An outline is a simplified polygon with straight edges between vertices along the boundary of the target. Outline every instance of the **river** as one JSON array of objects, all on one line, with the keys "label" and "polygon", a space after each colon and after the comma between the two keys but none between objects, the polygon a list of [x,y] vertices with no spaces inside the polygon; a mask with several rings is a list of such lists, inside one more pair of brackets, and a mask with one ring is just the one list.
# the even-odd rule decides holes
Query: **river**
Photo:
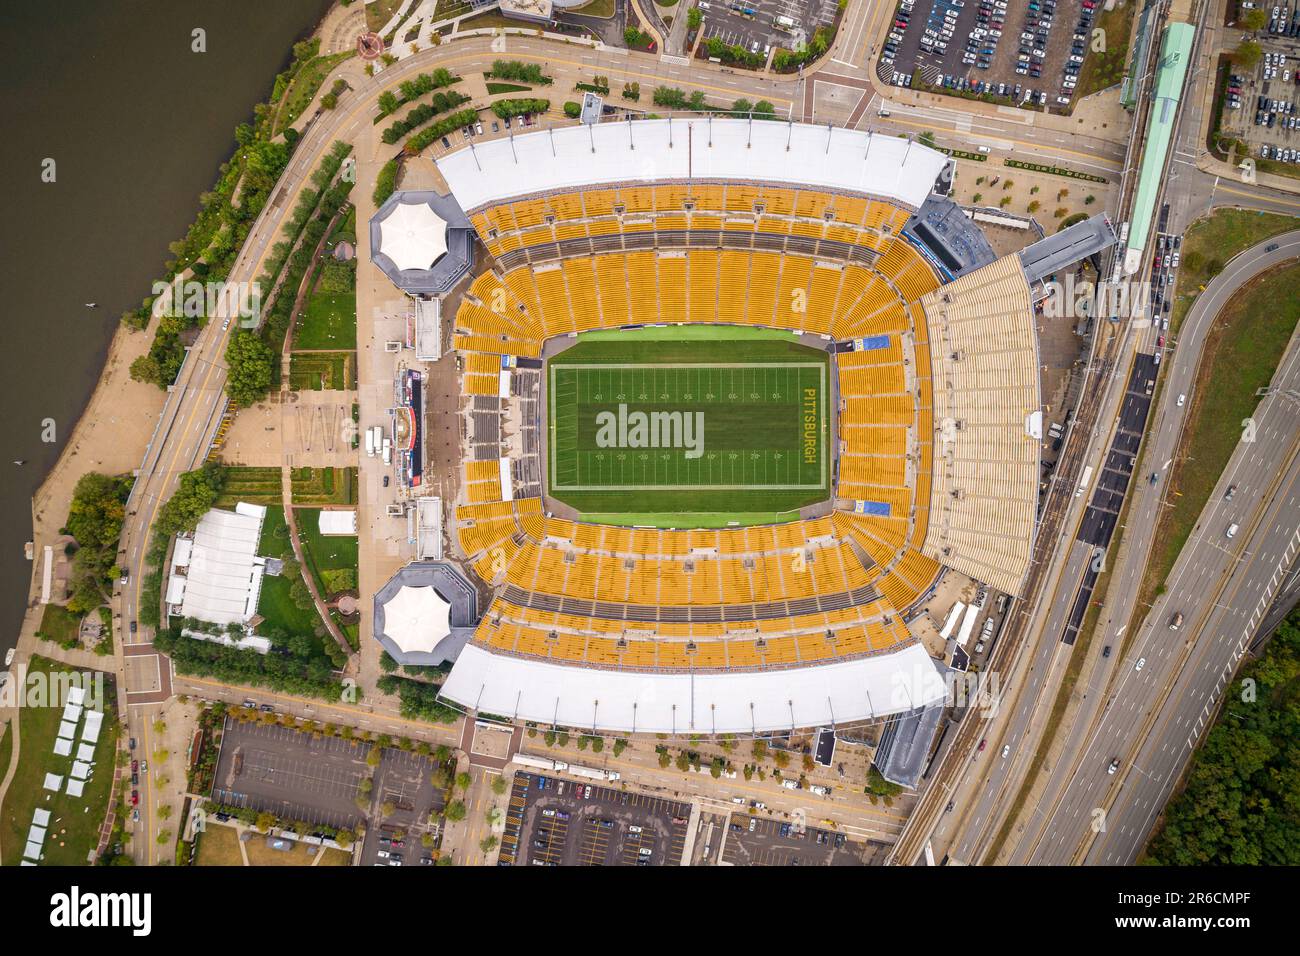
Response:
[{"label": "river", "polygon": [[[329,0],[42,0],[6,3],[0,11],[0,117],[4,117],[0,161],[7,204],[0,255],[0,308],[4,317],[0,369],[3,390],[0,521],[0,653],[16,642],[33,570],[22,549],[31,534],[31,498],[68,439],[93,390],[121,311],[137,306],[162,274],[169,241],[181,238],[198,210],[198,195],[214,185],[218,167],[234,151],[233,128],[252,117],[253,106],[268,96],[274,76],[289,63],[291,44],[310,33],[329,6]],[[47,157],[56,160],[56,182],[42,182],[42,164]],[[206,52],[192,52],[193,30],[205,30]],[[42,441],[43,421],[55,422],[56,442]]]}]

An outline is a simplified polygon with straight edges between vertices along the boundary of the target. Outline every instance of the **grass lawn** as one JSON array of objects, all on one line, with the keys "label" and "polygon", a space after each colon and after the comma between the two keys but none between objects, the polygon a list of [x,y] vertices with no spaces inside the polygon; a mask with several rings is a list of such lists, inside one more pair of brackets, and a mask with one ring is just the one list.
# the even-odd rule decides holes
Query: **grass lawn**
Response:
[{"label": "grass lawn", "polygon": [[243,861],[240,852],[237,834],[234,828],[216,824],[210,824],[200,838],[195,862],[196,866],[243,866]]},{"label": "grass lawn", "polygon": [[365,4],[366,29],[372,32],[377,32],[384,27],[402,5],[402,0],[371,0]]},{"label": "grass lawn", "polygon": [[354,50],[329,55],[316,57],[301,67],[290,84],[280,108],[276,121],[276,132],[278,133],[294,123],[313,101],[325,78],[343,61],[356,54]]},{"label": "grass lawn", "polygon": [[1128,57],[1131,33],[1138,8],[1135,4],[1127,3],[1108,11],[1103,11],[1097,19],[1095,28],[1104,31],[1105,52],[1093,52],[1090,48],[1081,70],[1074,103],[1092,93],[1114,86],[1122,80]]},{"label": "grass lawn", "polygon": [[786,512],[694,512],[687,516],[671,513],[585,513],[581,516],[584,521],[599,524],[634,525],[640,527],[651,527],[675,529],[696,528],[723,528],[731,526],[743,527],[782,523],[799,519],[798,510]]},{"label": "grass lawn", "polygon": [[[322,535],[319,530],[320,509],[300,508],[294,510],[304,556],[323,596],[356,587],[358,562],[358,537],[346,535]],[[344,587],[336,586],[345,582],[349,576],[351,582]]]},{"label": "grass lawn", "polygon": [[610,18],[614,16],[616,5],[615,0],[591,0],[579,7],[567,11],[578,15],[601,18]]},{"label": "grass lawn", "polygon": [[281,501],[281,492],[280,469],[276,467],[259,467],[227,466],[226,471],[226,480],[221,493],[214,504],[217,508],[231,509],[239,500],[256,504],[279,505]]},{"label": "grass lawn", "polygon": [[268,506],[263,525],[257,553],[263,556],[283,558],[293,558],[287,524],[282,507]]},{"label": "grass lawn", "polygon": [[[103,681],[105,720],[95,747],[95,769],[82,797],[77,798],[43,789],[44,774],[51,772],[68,777],[74,756],[61,757],[52,753],[62,714],[62,699],[57,706],[25,706],[19,709],[20,743],[17,768],[0,812],[0,847],[3,865],[19,864],[36,807],[50,810],[52,818],[45,842],[42,865],[85,866],[98,842],[98,830],[104,819],[110,795],[118,733],[112,676],[106,674]],[[76,670],[35,655],[30,662],[28,680],[36,673],[80,673]]]},{"label": "grass lawn", "polygon": [[5,778],[12,754],[13,746],[13,737],[10,721],[0,722],[0,779]]},{"label": "grass lawn", "polygon": [[46,639],[56,642],[62,645],[78,639],[79,631],[80,617],[71,613],[63,606],[51,603],[46,605],[43,613],[39,634]]},{"label": "grass lawn", "polygon": [[1233,209],[1223,209],[1196,222],[1187,230],[1181,250],[1182,256],[1177,285],[1177,293],[1172,310],[1171,329],[1176,332],[1192,303],[1203,287],[1238,253],[1271,237],[1300,227],[1300,219],[1281,215]]},{"label": "grass lawn", "polygon": [[672,515],[708,513],[716,523],[727,524],[729,510],[768,513],[789,511],[826,497],[828,489],[827,353],[796,344],[791,337],[749,336],[720,340],[679,338],[601,336],[581,342],[550,361],[547,380],[550,447],[549,492],[584,513],[658,513],[665,522],[680,523]]},{"label": "grass lawn", "polygon": [[531,91],[533,87],[509,83],[488,81],[486,84],[487,88],[487,93],[490,95]]},{"label": "grass lawn", "polygon": [[356,292],[332,293],[314,292],[307,301],[303,314],[298,318],[294,333],[293,344],[295,349],[323,349],[356,350]]},{"label": "grass lawn", "polygon": [[[312,866],[315,856],[308,853],[309,845],[301,842],[293,842],[291,850],[279,850],[271,848],[266,844],[264,835],[256,834],[244,845],[251,866]],[[321,852],[321,848],[314,848],[317,854]]]},{"label": "grass lawn", "polygon": [[293,351],[290,357],[290,386],[294,391],[309,390],[347,390],[355,387],[355,352],[307,352]]},{"label": "grass lawn", "polygon": [[1255,391],[1270,382],[1300,317],[1300,265],[1275,268],[1249,284],[1224,308],[1207,339],[1182,440],[1173,468],[1167,501],[1173,505],[1162,512],[1139,601],[1148,602],[1167,576],[1196,523],[1217,482],[1242,437],[1242,421],[1252,415],[1260,400]]}]

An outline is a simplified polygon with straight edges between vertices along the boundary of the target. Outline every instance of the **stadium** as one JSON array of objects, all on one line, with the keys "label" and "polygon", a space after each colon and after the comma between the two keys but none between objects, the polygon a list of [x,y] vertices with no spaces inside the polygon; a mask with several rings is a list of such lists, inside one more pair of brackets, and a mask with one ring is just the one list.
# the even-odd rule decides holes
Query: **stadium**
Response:
[{"label": "stadium", "polygon": [[479,243],[458,295],[443,300],[464,414],[457,500],[447,503],[449,556],[475,584],[483,612],[444,658],[455,660],[440,696],[463,710],[549,725],[631,733],[757,733],[867,721],[916,710],[944,700],[946,664],[913,633],[919,608],[948,574],[1015,596],[1025,581],[1034,541],[1042,419],[1032,286],[1044,254],[995,255],[975,223],[941,195],[949,157],[905,138],[793,123],[677,118],[556,128],[476,145],[442,156],[436,166]]}]

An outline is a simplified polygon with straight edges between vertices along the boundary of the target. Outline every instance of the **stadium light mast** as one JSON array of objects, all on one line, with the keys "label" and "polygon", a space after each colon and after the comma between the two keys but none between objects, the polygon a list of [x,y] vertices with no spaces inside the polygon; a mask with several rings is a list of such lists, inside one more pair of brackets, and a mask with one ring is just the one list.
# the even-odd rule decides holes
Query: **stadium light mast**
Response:
[{"label": "stadium light mast", "polygon": [[482,168],[477,158],[477,157],[473,142],[471,141],[470,145],[471,149],[471,153],[473,157],[477,167],[480,172],[482,172]]},{"label": "stadium light mast", "polygon": [[594,141],[594,136],[592,132],[592,124],[584,124],[588,127],[589,137],[590,150],[592,154],[595,154]]},{"label": "stadium light mast", "polygon": [[556,156],[553,138],[553,134],[554,130],[552,126],[547,130],[552,153],[554,159]]},{"label": "stadium light mast", "polygon": [[510,132],[508,137],[513,158],[517,166],[518,164],[518,159],[513,142],[513,128]]},{"label": "stadium light mast", "polygon": [[829,155],[829,148],[834,127],[833,124],[827,123],[827,131],[828,135],[824,154]]},{"label": "stadium light mast", "polygon": [[673,131],[672,122],[672,118],[671,114],[668,118],[669,148],[672,149],[673,147],[673,140],[672,135]]},{"label": "stadium light mast", "polygon": [[752,130],[753,114],[751,111],[748,115],[747,142],[747,149],[752,149]]},{"label": "stadium light mast", "polygon": [[787,141],[786,150],[788,153],[791,149],[793,124],[793,120],[789,120],[787,128]]}]

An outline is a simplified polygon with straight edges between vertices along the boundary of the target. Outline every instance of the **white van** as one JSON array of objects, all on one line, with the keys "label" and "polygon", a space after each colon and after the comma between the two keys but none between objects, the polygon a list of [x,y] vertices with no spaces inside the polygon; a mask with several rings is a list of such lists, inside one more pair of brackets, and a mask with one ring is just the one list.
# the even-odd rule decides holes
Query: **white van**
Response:
[{"label": "white van", "polygon": [[1226,537],[1230,539],[1235,537],[1239,529],[1239,525],[1236,523],[1232,523],[1228,528],[1226,532]]}]

